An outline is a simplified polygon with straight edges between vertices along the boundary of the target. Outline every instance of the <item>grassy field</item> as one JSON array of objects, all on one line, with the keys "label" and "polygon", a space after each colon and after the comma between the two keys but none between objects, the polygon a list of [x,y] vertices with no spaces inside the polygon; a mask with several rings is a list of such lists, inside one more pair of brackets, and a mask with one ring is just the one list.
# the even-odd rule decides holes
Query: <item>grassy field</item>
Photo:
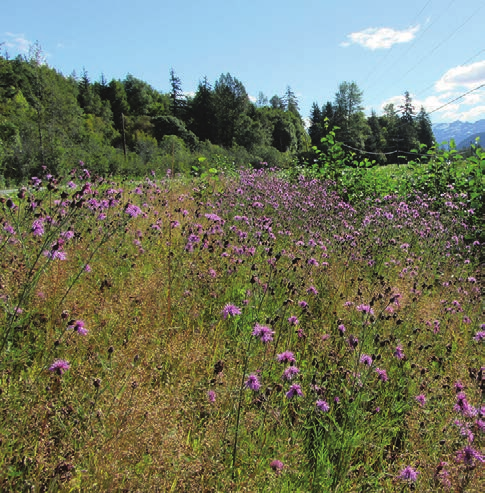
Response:
[{"label": "grassy field", "polygon": [[10,198],[1,197],[0,272],[0,487],[1,491],[320,492],[484,491],[485,479],[484,454],[485,330],[480,285],[480,243],[473,236],[466,196],[451,189],[438,200],[427,194],[370,196],[348,203],[322,181],[301,177],[290,180],[272,172],[244,170],[231,177],[208,176],[196,181],[152,177],[134,183],[99,180],[81,168],[62,181],[48,175]]}]

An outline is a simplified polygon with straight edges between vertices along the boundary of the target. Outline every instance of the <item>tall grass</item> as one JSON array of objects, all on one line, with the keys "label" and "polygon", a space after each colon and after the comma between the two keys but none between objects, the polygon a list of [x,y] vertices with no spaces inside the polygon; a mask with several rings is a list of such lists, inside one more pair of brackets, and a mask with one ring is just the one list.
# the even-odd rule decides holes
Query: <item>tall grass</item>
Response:
[{"label": "tall grass", "polygon": [[140,183],[112,183],[90,177],[82,168],[64,179],[45,176],[12,198],[2,200],[0,248],[2,252],[0,390],[1,489],[5,491],[406,491],[482,491],[484,482],[484,321],[480,302],[479,243],[467,218],[473,216],[463,195],[450,189],[446,199],[423,193],[367,197],[348,203],[325,181],[301,177],[291,181],[271,171],[242,170],[237,176],[207,176],[200,182],[151,177]]}]

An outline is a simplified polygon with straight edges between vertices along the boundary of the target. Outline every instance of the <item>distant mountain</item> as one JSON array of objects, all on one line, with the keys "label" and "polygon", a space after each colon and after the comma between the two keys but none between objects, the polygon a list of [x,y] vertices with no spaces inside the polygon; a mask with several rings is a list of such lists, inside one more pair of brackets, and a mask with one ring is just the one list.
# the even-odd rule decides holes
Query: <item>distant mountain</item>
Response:
[{"label": "distant mountain", "polygon": [[[450,123],[439,123],[432,125],[433,132],[437,142],[441,144],[444,142],[448,142],[452,139],[454,139],[457,145],[464,142],[467,147],[470,141],[474,141],[476,135],[485,132],[485,119],[481,119],[473,123],[457,121]],[[484,142],[482,137],[482,146]]]},{"label": "distant mountain", "polygon": [[485,132],[480,132],[467,137],[463,140],[461,142],[457,143],[457,149],[461,150],[463,149],[467,149],[469,148],[471,144],[475,144],[475,140],[478,136],[479,140],[479,145],[484,148],[485,142]]}]

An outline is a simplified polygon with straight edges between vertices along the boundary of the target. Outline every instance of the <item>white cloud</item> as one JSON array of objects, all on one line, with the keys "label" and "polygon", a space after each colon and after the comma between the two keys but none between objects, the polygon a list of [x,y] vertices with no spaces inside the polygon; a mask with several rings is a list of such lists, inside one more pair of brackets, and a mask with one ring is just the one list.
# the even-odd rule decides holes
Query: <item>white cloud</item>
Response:
[{"label": "white cloud", "polygon": [[33,43],[27,39],[26,39],[24,34],[18,34],[9,32],[3,33],[7,38],[4,44],[7,49],[13,49],[16,53],[21,54],[28,54],[29,50]]},{"label": "white cloud", "polygon": [[459,120],[462,121],[469,121],[473,122],[485,118],[485,105],[473,106],[475,107],[465,110],[461,110],[455,109],[455,106],[459,107],[459,105],[450,105],[443,109],[443,112],[438,112],[440,115],[440,120],[453,121]]},{"label": "white cloud", "polygon": [[[415,112],[418,113],[422,105],[428,113],[433,112],[431,116],[434,121],[454,121],[458,120],[465,121],[474,121],[485,118],[485,89],[471,94],[455,101],[452,100],[462,95],[458,92],[450,93],[450,92],[437,95],[432,95],[422,99],[414,97],[411,93],[412,103],[415,108]],[[403,104],[403,95],[399,96],[392,96],[381,103],[380,109],[382,115],[384,106],[390,103],[394,104],[396,110],[399,110],[399,106]],[[438,110],[442,105],[444,108]]]},{"label": "white cloud", "polygon": [[342,42],[340,46],[347,47],[353,44],[357,44],[363,47],[371,50],[391,48],[394,44],[410,42],[415,38],[415,35],[421,26],[417,25],[404,30],[397,30],[388,27],[374,28],[368,28],[357,32],[351,33],[347,35],[348,41]]},{"label": "white cloud", "polygon": [[440,92],[460,88],[471,89],[481,84],[485,83],[485,60],[467,65],[462,65],[449,69],[435,84],[435,89]]}]

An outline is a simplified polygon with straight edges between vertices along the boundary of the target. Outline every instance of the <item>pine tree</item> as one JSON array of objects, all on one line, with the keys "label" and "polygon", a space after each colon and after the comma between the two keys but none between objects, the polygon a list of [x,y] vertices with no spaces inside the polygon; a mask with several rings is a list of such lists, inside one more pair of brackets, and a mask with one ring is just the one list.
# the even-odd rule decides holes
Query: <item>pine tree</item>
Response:
[{"label": "pine tree", "polygon": [[321,139],[324,135],[324,126],[323,115],[322,111],[315,101],[312,105],[310,116],[310,126],[308,131],[311,141],[312,146],[319,146]]},{"label": "pine tree", "polygon": [[171,89],[170,93],[172,114],[176,117],[181,118],[184,105],[184,101],[182,89],[182,84],[180,78],[176,76],[173,67],[170,70],[170,83]]},{"label": "pine tree", "polygon": [[415,109],[412,103],[412,98],[407,90],[404,95],[404,102],[399,107],[401,115],[400,120],[400,128],[399,132],[400,136],[400,150],[405,153],[401,160],[402,162],[406,162],[412,158],[410,151],[419,147],[415,122]]},{"label": "pine tree", "polygon": [[290,86],[288,85],[286,89],[286,91],[283,97],[284,98],[281,98],[284,105],[285,110],[291,112],[300,118],[298,100],[295,94],[292,90]]},{"label": "pine tree", "polygon": [[427,150],[428,149],[435,145],[435,138],[433,133],[431,121],[429,116],[425,110],[422,105],[420,111],[416,118],[416,123],[417,137],[420,143],[426,145]]},{"label": "pine tree", "polygon": [[189,106],[190,120],[189,128],[194,132],[201,141],[208,140],[215,143],[216,131],[216,121],[214,101],[214,96],[212,88],[206,77],[204,77],[203,81],[199,82],[197,90],[194,97],[191,101]]},{"label": "pine tree", "polygon": [[222,74],[216,82],[214,88],[214,103],[217,128],[217,144],[227,147],[231,147],[233,142],[235,128],[235,124],[241,114],[245,113],[249,106],[249,99],[243,84],[237,79],[228,73]]}]

